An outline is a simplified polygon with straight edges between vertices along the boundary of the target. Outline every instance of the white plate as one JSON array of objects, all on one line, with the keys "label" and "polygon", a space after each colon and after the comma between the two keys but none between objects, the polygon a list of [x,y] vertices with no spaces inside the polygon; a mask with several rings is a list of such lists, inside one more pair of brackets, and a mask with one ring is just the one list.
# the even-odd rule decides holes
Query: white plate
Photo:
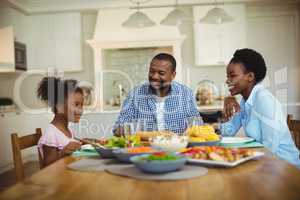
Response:
[{"label": "white plate", "polygon": [[249,137],[222,137],[222,139],[220,143],[223,144],[242,144],[254,141],[256,139]]},{"label": "white plate", "polygon": [[95,149],[92,145],[88,144],[83,145],[81,146],[81,150],[89,151],[90,150],[95,150]]},{"label": "white plate", "polygon": [[254,152],[254,155],[238,160],[234,162],[218,161],[208,160],[198,159],[194,159],[190,158],[188,159],[188,163],[190,163],[200,165],[212,166],[219,167],[234,167],[240,164],[249,160],[255,159],[264,155],[264,153],[262,152]]}]

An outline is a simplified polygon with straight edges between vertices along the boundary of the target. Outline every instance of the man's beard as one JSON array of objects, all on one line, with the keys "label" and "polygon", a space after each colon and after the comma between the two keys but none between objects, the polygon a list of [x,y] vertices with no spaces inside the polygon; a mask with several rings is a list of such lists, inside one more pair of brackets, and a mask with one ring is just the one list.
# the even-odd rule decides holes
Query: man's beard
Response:
[{"label": "man's beard", "polygon": [[150,81],[150,85],[151,89],[155,91],[157,93],[161,92],[169,88],[171,84],[168,82],[160,81],[159,84],[154,84],[156,85],[151,84],[153,81],[152,82]]}]

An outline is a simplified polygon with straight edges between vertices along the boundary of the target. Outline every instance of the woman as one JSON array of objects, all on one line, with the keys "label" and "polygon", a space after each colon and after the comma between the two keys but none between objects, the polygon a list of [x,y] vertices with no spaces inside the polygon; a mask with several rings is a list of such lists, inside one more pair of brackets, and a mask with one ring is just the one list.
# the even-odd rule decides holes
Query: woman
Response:
[{"label": "woman", "polygon": [[246,135],[253,138],[264,145],[268,149],[281,158],[300,168],[299,151],[293,141],[286,122],[286,117],[283,115],[280,102],[267,90],[259,83],[265,78],[266,72],[266,66],[263,57],[257,52],[251,49],[240,49],[235,52],[227,68],[227,83],[232,96],[239,94],[243,97],[239,105],[233,98],[226,98],[224,104],[224,117],[226,122],[221,125],[221,131],[223,136],[234,136],[242,126]]}]

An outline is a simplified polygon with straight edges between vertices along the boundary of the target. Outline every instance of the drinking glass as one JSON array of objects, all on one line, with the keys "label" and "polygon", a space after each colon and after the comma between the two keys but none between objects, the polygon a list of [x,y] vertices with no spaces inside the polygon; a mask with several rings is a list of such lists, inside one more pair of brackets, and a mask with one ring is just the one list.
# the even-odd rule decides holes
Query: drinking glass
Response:
[{"label": "drinking glass", "polygon": [[188,128],[193,127],[191,126],[196,126],[203,125],[204,123],[201,117],[191,117],[186,119],[187,127]]}]

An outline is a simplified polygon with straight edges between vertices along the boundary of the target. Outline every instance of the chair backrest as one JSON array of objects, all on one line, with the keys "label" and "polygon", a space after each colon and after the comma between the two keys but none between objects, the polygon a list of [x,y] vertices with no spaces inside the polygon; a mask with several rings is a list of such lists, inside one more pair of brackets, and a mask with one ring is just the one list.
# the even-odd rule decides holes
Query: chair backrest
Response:
[{"label": "chair backrest", "polygon": [[[17,181],[21,181],[25,177],[23,164],[22,159],[21,150],[37,145],[39,140],[42,135],[42,132],[40,128],[37,128],[35,133],[33,134],[28,135],[20,137],[15,133],[11,134],[11,139],[13,154],[14,165],[15,169],[16,179]],[[43,162],[40,153],[39,154],[39,160],[40,168],[44,167],[43,166]]]},{"label": "chair backrest", "polygon": [[293,119],[293,115],[289,114],[288,113],[287,119],[287,123],[293,138],[295,143],[298,148],[299,150],[300,148],[300,120],[297,120]]}]

